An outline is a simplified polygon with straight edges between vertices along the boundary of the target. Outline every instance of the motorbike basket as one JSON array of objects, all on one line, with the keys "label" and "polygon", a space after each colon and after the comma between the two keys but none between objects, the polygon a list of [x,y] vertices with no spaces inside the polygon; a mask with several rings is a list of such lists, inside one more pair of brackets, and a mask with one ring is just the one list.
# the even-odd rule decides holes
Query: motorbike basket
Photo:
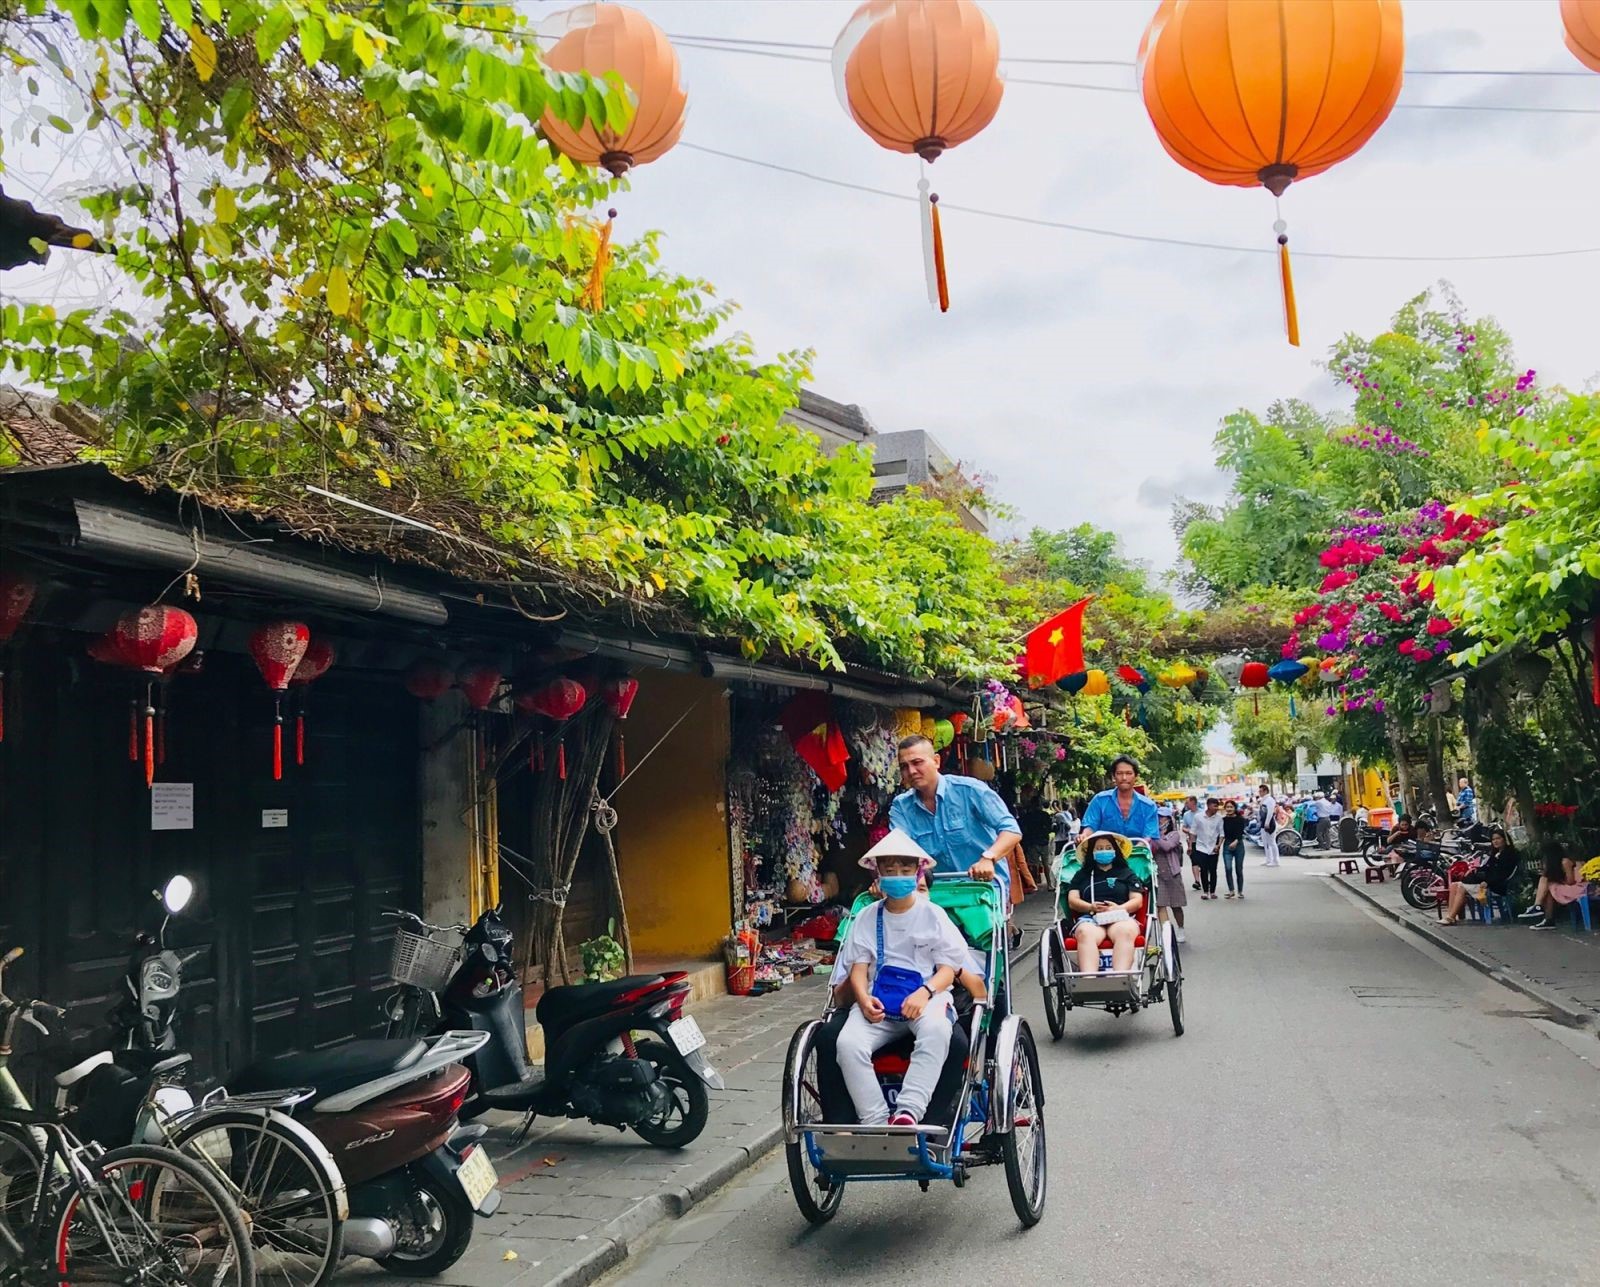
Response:
[{"label": "motorbike basket", "polygon": [[443,991],[455,968],[459,949],[457,945],[439,941],[407,930],[396,930],[390,972],[395,982],[434,992]]}]

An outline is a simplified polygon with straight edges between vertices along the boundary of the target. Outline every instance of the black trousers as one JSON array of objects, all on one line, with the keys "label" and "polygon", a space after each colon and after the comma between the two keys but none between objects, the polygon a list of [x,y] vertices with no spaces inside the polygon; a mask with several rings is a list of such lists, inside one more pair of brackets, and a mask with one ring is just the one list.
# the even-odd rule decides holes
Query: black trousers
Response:
[{"label": "black trousers", "polygon": [[1192,862],[1200,874],[1201,889],[1203,893],[1214,894],[1217,888],[1218,862],[1218,854],[1212,853],[1208,855],[1196,849],[1192,856]]}]

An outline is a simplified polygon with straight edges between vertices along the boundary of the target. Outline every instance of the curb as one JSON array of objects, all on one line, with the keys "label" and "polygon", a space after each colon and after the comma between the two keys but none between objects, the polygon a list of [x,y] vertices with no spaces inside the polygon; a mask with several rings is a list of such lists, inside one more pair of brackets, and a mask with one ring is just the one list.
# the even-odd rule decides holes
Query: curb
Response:
[{"label": "curb", "polygon": [[1367,892],[1360,886],[1342,877],[1334,876],[1337,887],[1359,898],[1376,911],[1453,957],[1471,966],[1500,984],[1519,992],[1559,1015],[1572,1027],[1593,1030],[1597,1018],[1590,1010],[1576,1007],[1567,999],[1513,970],[1492,964],[1425,923],[1405,917]]},{"label": "curb", "polygon": [[539,1287],[585,1287],[628,1259],[646,1237],[660,1226],[678,1219],[772,1152],[783,1141],[781,1120],[771,1124],[751,1127],[743,1142],[727,1146],[725,1155],[710,1159],[685,1182],[640,1200],[632,1208],[603,1225],[591,1238],[596,1244],[584,1257],[543,1282]]}]

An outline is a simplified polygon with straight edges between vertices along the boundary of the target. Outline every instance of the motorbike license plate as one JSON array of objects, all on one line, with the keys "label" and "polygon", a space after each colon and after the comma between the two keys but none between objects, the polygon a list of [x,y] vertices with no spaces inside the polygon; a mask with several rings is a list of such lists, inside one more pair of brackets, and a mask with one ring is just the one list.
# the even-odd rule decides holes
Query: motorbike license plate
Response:
[{"label": "motorbike license plate", "polygon": [[683,1017],[670,1024],[668,1028],[668,1036],[679,1053],[686,1056],[707,1044],[707,1040],[693,1017]]},{"label": "motorbike license plate", "polygon": [[484,1149],[480,1146],[474,1146],[466,1153],[457,1172],[456,1177],[474,1209],[479,1208],[497,1184],[497,1174]]}]

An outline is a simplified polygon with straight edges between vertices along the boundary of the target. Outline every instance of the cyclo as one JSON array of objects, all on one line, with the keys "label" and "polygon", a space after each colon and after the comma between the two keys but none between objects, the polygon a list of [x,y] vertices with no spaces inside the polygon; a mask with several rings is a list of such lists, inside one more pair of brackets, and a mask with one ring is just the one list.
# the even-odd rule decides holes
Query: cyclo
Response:
[{"label": "cyclo", "polygon": [[1101,944],[1101,971],[1089,974],[1080,970],[1073,927],[1080,914],[1068,907],[1069,886],[1084,864],[1079,851],[1069,850],[1062,856],[1054,919],[1042,935],[1038,951],[1038,970],[1051,1037],[1058,1040],[1064,1033],[1067,1012],[1076,1007],[1098,1008],[1117,1016],[1167,1001],[1175,1035],[1185,1032],[1181,955],[1173,924],[1159,919],[1153,857],[1147,840],[1126,837],[1125,861],[1145,887],[1143,905],[1135,918],[1138,922],[1133,969],[1119,973],[1110,969],[1110,943]]},{"label": "cyclo", "polygon": [[[847,1183],[871,1181],[917,1181],[925,1193],[933,1180],[948,1180],[962,1188],[973,1168],[1003,1164],[1014,1208],[1024,1228],[1036,1225],[1043,1213],[1046,1189],[1044,1095],[1035,1042],[1026,1020],[996,1004],[1010,986],[1005,890],[998,881],[978,882],[961,874],[931,875],[929,897],[947,912],[983,964],[984,998],[958,991],[953,1037],[924,1121],[914,1126],[861,1126],[832,1052],[850,1007],[830,998],[821,1017],[802,1024],[791,1039],[783,1078],[783,1126],[791,1187],[800,1212],[811,1224],[824,1224],[838,1211]],[[895,1090],[907,1069],[913,1041],[909,1035],[878,1051],[872,1064],[887,1095]],[[855,918],[876,900],[869,892],[858,897],[836,935],[842,944]]]}]

